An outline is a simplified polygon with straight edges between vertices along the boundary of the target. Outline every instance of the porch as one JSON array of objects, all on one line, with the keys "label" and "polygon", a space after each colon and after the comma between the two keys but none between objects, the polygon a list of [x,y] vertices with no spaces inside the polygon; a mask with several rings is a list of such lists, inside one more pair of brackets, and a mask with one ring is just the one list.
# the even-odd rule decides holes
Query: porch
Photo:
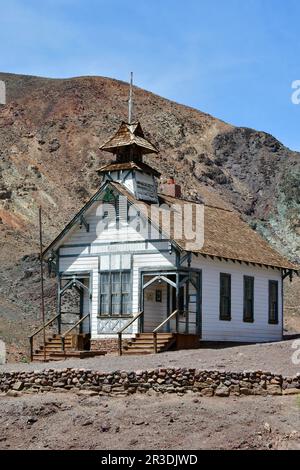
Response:
[{"label": "porch", "polygon": [[[192,349],[200,347],[201,333],[201,271],[189,268],[183,268],[178,270],[168,271],[141,271],[141,292],[140,299],[141,311],[126,323],[118,332],[118,354],[145,354],[158,353],[173,349]],[[122,340],[134,324],[136,329],[135,335],[129,340]]]},{"label": "porch", "polygon": [[90,345],[91,341],[90,324],[91,300],[92,296],[91,287],[91,277],[90,273],[75,273],[59,276],[57,290],[57,314],[37,330],[29,337],[30,347],[30,357],[31,361],[48,361],[61,360],[69,358],[77,358],[82,359],[106,354],[102,351],[91,351]]},{"label": "porch", "polygon": [[[157,353],[173,349],[192,349],[200,346],[201,332],[201,271],[188,268],[184,268],[176,270],[154,271],[140,271],[139,297],[141,309],[138,314],[133,314],[119,317],[113,316],[103,316],[108,327],[100,336],[104,342],[107,337],[117,339],[117,354],[144,354]],[[56,360],[72,357],[82,358],[105,354],[102,348],[98,350],[91,350],[91,338],[92,302],[93,296],[91,275],[88,273],[74,274],[59,277],[58,291],[57,314],[30,337],[30,354],[31,360]],[[34,349],[34,343],[39,335],[45,336],[39,349]],[[114,301],[116,306],[116,295]]]}]

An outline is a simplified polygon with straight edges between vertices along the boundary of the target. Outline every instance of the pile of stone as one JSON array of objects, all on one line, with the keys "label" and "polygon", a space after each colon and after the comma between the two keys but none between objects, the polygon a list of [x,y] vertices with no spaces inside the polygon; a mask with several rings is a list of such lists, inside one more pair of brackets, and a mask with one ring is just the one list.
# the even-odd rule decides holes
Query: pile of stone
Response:
[{"label": "pile of stone", "polygon": [[25,392],[30,393],[52,391],[67,391],[90,390],[101,395],[118,396],[124,396],[138,392],[144,393],[150,390],[160,393],[174,393],[183,394],[189,392],[196,392],[202,396],[213,397],[224,397],[246,395],[277,395],[300,394],[300,373],[294,377],[287,378],[267,372],[260,371],[239,373],[214,371],[201,371],[193,369],[178,368],[158,369],[132,372],[120,371],[106,373],[84,369],[73,369],[69,368],[60,370],[53,369],[24,372],[6,372],[0,373],[0,392]]}]

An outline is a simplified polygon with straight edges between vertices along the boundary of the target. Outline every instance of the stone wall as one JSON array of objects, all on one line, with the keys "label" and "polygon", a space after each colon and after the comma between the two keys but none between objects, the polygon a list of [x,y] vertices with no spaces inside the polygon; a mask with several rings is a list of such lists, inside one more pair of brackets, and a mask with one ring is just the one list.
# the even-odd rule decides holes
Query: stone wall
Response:
[{"label": "stone wall", "polygon": [[267,395],[300,394],[300,374],[294,377],[286,378],[263,371],[238,373],[214,371],[199,371],[192,369],[169,368],[134,372],[118,371],[106,373],[84,369],[51,369],[38,371],[16,372],[0,372],[0,391],[16,393],[21,391],[30,393],[35,392],[64,390],[69,391],[88,390],[101,395],[122,396],[138,392],[144,393],[150,390],[160,393],[174,393],[183,394],[187,392],[194,392],[204,396],[213,397],[211,396],[222,397],[246,395]]}]

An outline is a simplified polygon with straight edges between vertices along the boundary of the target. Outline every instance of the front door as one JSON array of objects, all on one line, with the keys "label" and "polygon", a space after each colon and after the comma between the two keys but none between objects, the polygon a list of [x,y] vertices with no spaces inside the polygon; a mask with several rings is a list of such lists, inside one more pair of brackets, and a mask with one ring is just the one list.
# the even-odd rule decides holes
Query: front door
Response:
[{"label": "front door", "polygon": [[[153,332],[153,330],[167,318],[168,314],[168,299],[169,291],[167,282],[162,282],[156,281],[144,289],[144,304],[143,308],[144,312],[144,332]],[[144,280],[146,283],[150,281],[151,277],[145,277]],[[159,331],[162,332],[167,331],[166,326]]]}]

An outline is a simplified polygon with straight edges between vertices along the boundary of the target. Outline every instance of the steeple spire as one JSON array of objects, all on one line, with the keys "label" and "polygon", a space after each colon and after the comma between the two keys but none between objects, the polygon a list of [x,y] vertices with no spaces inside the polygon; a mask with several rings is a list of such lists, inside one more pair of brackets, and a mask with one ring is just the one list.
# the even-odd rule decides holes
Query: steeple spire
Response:
[{"label": "steeple spire", "polygon": [[128,122],[122,122],[120,127],[113,137],[112,137],[100,147],[100,149],[112,153],[116,156],[116,163],[143,162],[143,156],[152,153],[158,153],[158,149],[145,137],[143,130],[139,122],[134,122],[132,118],[133,110],[133,73],[131,73],[129,88],[128,109]]},{"label": "steeple spire", "polygon": [[131,72],[130,85],[129,93],[128,108],[128,123],[131,124],[132,118],[133,98],[132,100],[133,94],[133,72]]}]

